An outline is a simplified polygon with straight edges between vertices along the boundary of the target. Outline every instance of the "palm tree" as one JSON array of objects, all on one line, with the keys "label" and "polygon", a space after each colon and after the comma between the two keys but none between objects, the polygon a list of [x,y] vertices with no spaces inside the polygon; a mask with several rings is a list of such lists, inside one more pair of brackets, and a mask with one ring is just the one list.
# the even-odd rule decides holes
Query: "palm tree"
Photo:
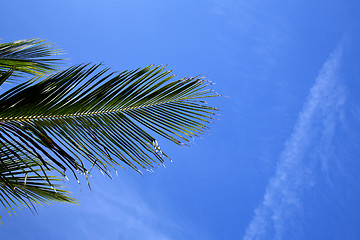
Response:
[{"label": "palm tree", "polygon": [[200,77],[186,78],[174,81],[173,76],[161,66],[153,66],[115,73],[99,65],[90,64],[73,66],[59,71],[59,60],[56,56],[62,52],[54,49],[52,44],[36,39],[30,39],[0,44],[0,85],[10,81],[18,84],[0,94],[0,201],[9,214],[21,205],[34,210],[34,204],[48,203],[54,201],[77,203],[59,183],[66,177],[66,171],[70,171],[72,176],[78,181],[77,174],[82,174],[88,179],[92,169],[96,168],[111,178],[111,169],[128,167],[140,172],[140,169],[151,169],[163,163],[167,156],[160,148],[154,136],[160,136],[179,145],[185,145],[194,136],[198,136],[207,128],[206,124],[210,123],[216,109],[207,105],[202,99],[219,95],[207,88],[211,84]]}]

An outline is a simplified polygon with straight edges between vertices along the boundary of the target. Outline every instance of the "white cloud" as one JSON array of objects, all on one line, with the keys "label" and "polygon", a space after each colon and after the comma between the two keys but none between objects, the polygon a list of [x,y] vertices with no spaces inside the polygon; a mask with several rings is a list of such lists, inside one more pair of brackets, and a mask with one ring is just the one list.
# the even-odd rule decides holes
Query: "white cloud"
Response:
[{"label": "white cloud", "polygon": [[[269,9],[275,8],[274,4],[270,1],[256,0],[251,1],[239,0],[212,0],[209,12],[215,15],[218,20],[223,21],[224,24],[229,26],[235,32],[242,35],[241,39],[247,39],[253,43],[248,46],[252,48],[254,54],[262,58],[266,58],[267,62],[266,66],[273,65],[276,61],[275,56],[280,48],[283,49],[286,45],[290,32],[290,28],[288,24],[288,20],[285,16],[270,12]],[[220,32],[225,39],[227,35]]]},{"label": "white cloud", "polygon": [[115,239],[168,240],[172,239],[172,235],[178,231],[180,227],[170,219],[161,213],[156,212],[157,206],[150,206],[148,202],[130,184],[119,183],[117,178],[117,184],[111,184],[92,184],[93,189],[90,197],[83,199],[81,208],[75,209],[81,212],[80,217],[77,222],[77,229],[80,229],[85,239]]},{"label": "white cloud", "polygon": [[[244,240],[257,239],[282,239],[285,230],[287,226],[293,224],[293,219],[296,213],[301,211],[302,204],[301,199],[301,194],[307,187],[311,185],[311,180],[310,176],[316,165],[314,161],[319,161],[323,169],[326,173],[328,152],[333,136],[341,108],[344,104],[346,95],[337,75],[340,64],[342,49],[340,45],[328,58],[324,64],[314,84],[299,116],[293,132],[286,144],[277,165],[275,176],[269,182],[262,203],[256,208],[253,218],[250,223],[243,238]],[[317,155],[309,160],[307,153],[315,146]]]}]

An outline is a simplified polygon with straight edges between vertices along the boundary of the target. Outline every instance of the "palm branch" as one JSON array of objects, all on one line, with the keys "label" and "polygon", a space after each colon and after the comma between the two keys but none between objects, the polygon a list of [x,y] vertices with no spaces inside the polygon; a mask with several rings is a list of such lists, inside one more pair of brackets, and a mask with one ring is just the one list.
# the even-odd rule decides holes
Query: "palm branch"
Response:
[{"label": "palm branch", "polygon": [[[162,66],[150,66],[120,73],[115,73],[99,65],[78,65],[53,74],[28,80],[8,90],[0,95],[0,161],[1,165],[0,186],[0,200],[7,210],[18,202],[30,208],[32,204],[52,200],[68,202],[75,202],[64,190],[54,190],[60,187],[55,183],[62,178],[49,176],[58,175],[64,177],[68,169],[78,181],[77,172],[88,178],[92,169],[96,168],[111,177],[111,169],[130,167],[138,172],[142,169],[151,169],[163,163],[168,156],[161,150],[156,138],[161,137],[180,145],[186,145],[193,137],[203,133],[211,122],[216,109],[207,105],[203,98],[219,96],[208,87],[212,84],[200,77],[173,80],[174,76]],[[0,85],[13,77],[20,68],[16,66],[1,67],[1,52],[0,55]],[[22,72],[36,74],[32,69],[37,69],[39,74],[54,69],[43,60],[40,68],[25,66]],[[48,55],[54,53],[46,49],[50,45],[45,45],[39,51]],[[20,54],[26,63],[28,56],[37,57],[45,55]]]},{"label": "palm branch", "polygon": [[[39,204],[44,203],[48,204],[52,201],[66,202],[71,203],[77,203],[77,201],[69,196],[70,193],[62,189],[63,188],[61,184],[55,183],[63,180],[56,176],[49,176],[50,171],[56,171],[56,169],[52,167],[50,162],[47,164],[47,168],[48,173],[45,172],[43,163],[36,158],[36,156],[32,156],[26,153],[22,152],[18,145],[14,142],[10,144],[0,145],[0,202],[11,216],[11,212],[16,213],[15,208],[20,209],[21,205],[30,209],[35,209],[34,204]],[[2,220],[0,215],[0,217],[0,223]]]},{"label": "palm branch", "polygon": [[55,57],[55,56],[63,53],[59,50],[54,48],[52,43],[37,39],[29,39],[25,40],[21,40],[8,43],[0,43],[0,74],[4,74],[6,72],[11,69],[15,70],[15,74],[11,75],[14,77],[19,76],[23,73],[34,75],[40,75],[49,74],[53,72],[54,70],[58,70],[59,68],[58,64],[60,59]]}]

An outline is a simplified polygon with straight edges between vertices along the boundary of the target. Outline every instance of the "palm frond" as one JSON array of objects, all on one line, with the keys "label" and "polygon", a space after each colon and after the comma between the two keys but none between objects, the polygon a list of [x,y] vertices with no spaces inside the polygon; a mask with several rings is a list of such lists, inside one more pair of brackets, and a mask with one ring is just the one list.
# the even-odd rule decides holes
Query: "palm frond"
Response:
[{"label": "palm frond", "polygon": [[30,209],[35,209],[35,205],[43,203],[49,204],[51,201],[55,201],[71,203],[77,203],[77,201],[69,196],[69,192],[62,189],[62,186],[55,183],[63,180],[61,178],[54,176],[49,176],[50,171],[56,172],[56,169],[52,167],[51,163],[47,163],[48,169],[44,169],[43,163],[36,158],[36,156],[32,156],[23,151],[15,142],[9,143],[11,144],[0,145],[0,202],[11,216],[11,212],[15,213],[16,208],[20,209],[20,205]]},{"label": "palm frond", "polygon": [[60,59],[53,56],[55,56],[63,53],[59,50],[54,48],[52,43],[37,39],[29,39],[25,40],[21,40],[7,43],[0,43],[0,74],[3,74],[11,69],[15,71],[13,77],[19,76],[21,73],[25,73],[33,75],[39,75],[50,74],[55,70],[59,70],[58,64]]},{"label": "palm frond", "polygon": [[[37,83],[24,83],[6,92],[0,96],[0,144],[8,144],[15,141],[23,152],[37,156],[46,167],[47,162],[42,156],[49,158],[53,163],[63,170],[68,169],[86,174],[93,166],[110,175],[109,168],[125,164],[138,171],[142,168],[150,169],[162,163],[167,156],[161,150],[155,138],[146,132],[143,128],[151,129],[153,133],[161,136],[181,146],[195,136],[203,133],[207,124],[211,122],[216,109],[207,105],[203,98],[219,96],[207,87],[211,84],[200,77],[181,79],[172,82],[173,76],[162,67],[148,67],[131,71],[125,71],[119,74],[109,73],[109,69],[101,69],[99,65],[82,65],[73,67],[50,76]],[[83,163],[81,159],[86,159],[90,164]]]},{"label": "palm frond", "polygon": [[14,71],[15,70],[11,69],[10,70],[2,72],[0,72],[0,87],[4,82],[8,81],[8,80],[12,75]]}]

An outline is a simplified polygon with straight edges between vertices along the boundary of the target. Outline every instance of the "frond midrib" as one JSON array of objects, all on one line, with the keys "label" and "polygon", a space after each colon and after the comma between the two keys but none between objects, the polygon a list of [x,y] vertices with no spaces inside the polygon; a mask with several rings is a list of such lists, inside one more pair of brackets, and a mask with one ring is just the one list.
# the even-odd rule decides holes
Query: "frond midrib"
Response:
[{"label": "frond midrib", "polygon": [[123,112],[131,110],[147,108],[149,107],[161,105],[168,103],[177,102],[184,100],[186,98],[180,98],[174,100],[159,102],[156,103],[137,106],[121,108],[99,111],[92,111],[79,113],[65,114],[56,115],[36,116],[12,117],[0,117],[0,122],[17,121],[36,120],[57,119],[73,117],[81,117],[97,115],[108,114],[119,112]]}]

